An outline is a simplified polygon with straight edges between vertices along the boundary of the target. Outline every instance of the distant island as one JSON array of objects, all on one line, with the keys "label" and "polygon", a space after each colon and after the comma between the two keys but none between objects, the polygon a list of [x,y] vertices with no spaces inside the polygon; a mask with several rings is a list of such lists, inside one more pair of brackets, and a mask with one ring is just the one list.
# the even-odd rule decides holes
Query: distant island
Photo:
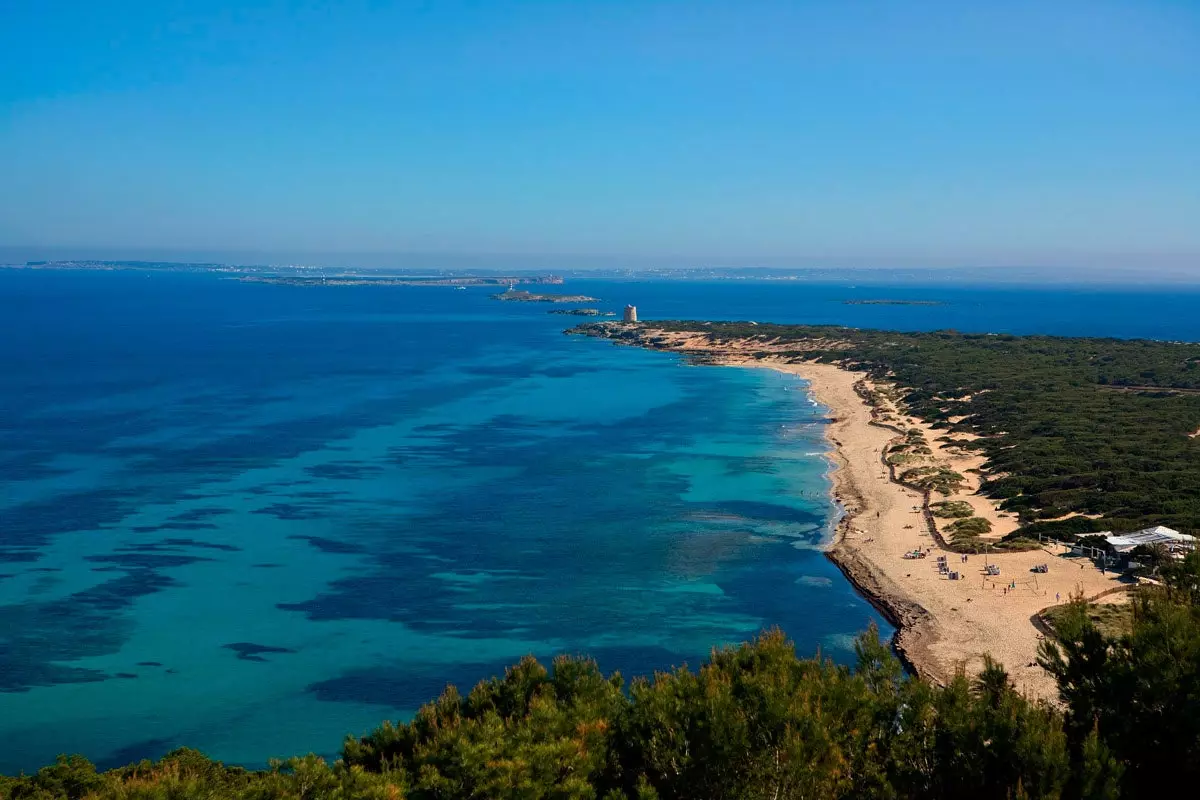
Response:
[{"label": "distant island", "polygon": [[945,305],[943,301],[925,300],[904,300],[882,299],[852,299],[843,301],[843,304],[850,305],[893,305],[916,306],[936,306]]},{"label": "distant island", "polygon": [[514,290],[510,288],[508,291],[492,295],[494,299],[511,302],[535,302],[558,303],[576,303],[597,302],[599,298],[576,294],[577,295],[542,293],[537,293],[521,290]]},{"label": "distant island", "polygon": [[592,317],[616,317],[616,312],[607,312],[592,308],[575,308],[573,309],[553,309],[547,312],[548,314]]}]

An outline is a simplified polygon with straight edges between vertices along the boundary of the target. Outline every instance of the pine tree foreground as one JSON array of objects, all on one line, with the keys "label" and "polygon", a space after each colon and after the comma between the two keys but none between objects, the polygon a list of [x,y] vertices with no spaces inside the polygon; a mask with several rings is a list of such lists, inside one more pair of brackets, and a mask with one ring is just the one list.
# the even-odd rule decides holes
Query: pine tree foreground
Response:
[{"label": "pine tree foreground", "polygon": [[425,800],[516,798],[631,800],[890,798],[1155,798],[1180,796],[1181,787],[1200,786],[1200,554],[1164,571],[1164,586],[1138,590],[1130,633],[1106,637],[1090,622],[1080,598],[1058,624],[1057,639],[1043,643],[1041,661],[1058,679],[1063,707],[1030,701],[1015,691],[1005,671],[991,660],[973,681],[962,675],[943,688],[909,676],[873,630],[858,637],[854,669],[818,659],[800,659],[783,633],[774,629],[739,647],[716,650],[698,672],[683,668],[626,684],[618,674],[606,675],[589,659],[560,657],[548,669],[530,657],[462,695],[452,686],[406,724],[386,723],[365,737],[345,739],[341,758],[332,764],[312,755],[274,763],[264,772],[225,766],[189,749],[179,749],[160,759],[100,772],[82,756],[65,757],[29,776],[0,779],[0,800],[110,798],[122,800],[181,800],[221,798],[323,800],[374,798]]}]

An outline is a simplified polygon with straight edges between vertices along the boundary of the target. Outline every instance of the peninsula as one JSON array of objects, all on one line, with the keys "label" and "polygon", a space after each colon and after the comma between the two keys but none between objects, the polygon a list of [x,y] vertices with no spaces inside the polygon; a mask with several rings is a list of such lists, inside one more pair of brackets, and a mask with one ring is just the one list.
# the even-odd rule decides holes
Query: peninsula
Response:
[{"label": "peninsula", "polygon": [[575,308],[571,309],[552,309],[546,313],[556,315],[580,316],[589,317],[616,317],[615,312],[607,312],[592,308]]},{"label": "peninsula", "polygon": [[1055,697],[1055,680],[1037,664],[1041,612],[1077,594],[1107,602],[1123,602],[1128,583],[1073,554],[1069,545],[1083,532],[1128,531],[1161,524],[1192,534],[1200,532],[1200,404],[1200,345],[1162,342],[870,331],[840,327],[696,322],[602,323],[584,323],[571,332],[684,355],[695,364],[768,367],[807,379],[816,400],[831,410],[826,433],[834,449],[834,493],[845,511],[828,556],[898,627],[895,647],[920,675],[945,683],[963,666],[977,672],[986,653],[1002,663],[1022,690],[1036,697]]},{"label": "peninsula", "polygon": [[240,282],[298,286],[449,286],[453,287],[513,285],[518,284],[562,284],[562,279],[556,276],[426,276],[345,274],[341,275],[245,275],[236,278]]}]

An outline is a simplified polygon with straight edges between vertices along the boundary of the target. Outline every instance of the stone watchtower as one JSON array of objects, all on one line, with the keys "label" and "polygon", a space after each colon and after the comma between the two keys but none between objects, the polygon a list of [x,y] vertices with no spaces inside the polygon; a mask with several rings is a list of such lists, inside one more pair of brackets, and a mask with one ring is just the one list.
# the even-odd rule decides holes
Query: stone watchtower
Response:
[{"label": "stone watchtower", "polygon": [[623,322],[636,322],[638,321],[636,305],[626,305],[624,309],[623,318]]}]

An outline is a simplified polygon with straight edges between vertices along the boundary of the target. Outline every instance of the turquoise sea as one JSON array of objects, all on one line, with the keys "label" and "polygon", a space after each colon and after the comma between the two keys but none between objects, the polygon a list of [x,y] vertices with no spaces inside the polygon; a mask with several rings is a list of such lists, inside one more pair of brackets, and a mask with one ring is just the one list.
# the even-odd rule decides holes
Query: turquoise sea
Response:
[{"label": "turquoise sea", "polygon": [[[0,772],[34,769],[60,752],[82,752],[104,765],[155,756],[184,743],[231,762],[258,765],[275,756],[337,752],[342,737],[409,714],[451,682],[466,688],[527,653],[585,652],[629,676],[699,661],[713,645],[743,640],[766,626],[782,626],[803,653],[849,660],[852,636],[872,623],[891,631],[820,553],[838,511],[829,498],[822,413],[797,380],[764,370],[690,367],[675,358],[561,334],[575,319],[549,315],[541,304],[497,303],[488,289],[297,287],[240,284],[211,275],[0,271]],[[566,288],[603,298],[602,309],[637,303],[643,316],[845,323],[867,327],[1061,333],[1200,339],[1196,291],[854,287],[810,284],[573,281]],[[876,297],[943,300],[938,306],[861,306],[841,302]]]}]

